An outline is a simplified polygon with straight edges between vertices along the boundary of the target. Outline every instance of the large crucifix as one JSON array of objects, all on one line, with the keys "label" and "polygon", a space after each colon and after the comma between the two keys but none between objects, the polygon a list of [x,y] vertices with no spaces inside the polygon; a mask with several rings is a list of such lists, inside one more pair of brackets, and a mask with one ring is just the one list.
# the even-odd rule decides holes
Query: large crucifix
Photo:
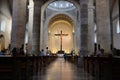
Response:
[{"label": "large crucifix", "polygon": [[62,51],[62,37],[64,36],[68,36],[68,34],[63,34],[62,31],[62,29],[60,34],[55,34],[55,36],[60,36],[60,51]]}]

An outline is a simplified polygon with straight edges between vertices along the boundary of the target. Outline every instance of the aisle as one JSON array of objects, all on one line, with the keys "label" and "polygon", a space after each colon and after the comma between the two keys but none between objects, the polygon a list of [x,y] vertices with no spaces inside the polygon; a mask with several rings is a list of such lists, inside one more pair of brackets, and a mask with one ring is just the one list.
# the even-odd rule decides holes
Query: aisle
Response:
[{"label": "aisle", "polygon": [[39,70],[38,76],[34,76],[33,79],[34,80],[93,80],[91,76],[90,76],[86,73],[84,72],[83,68],[78,68],[73,64],[72,64],[67,61],[65,63],[64,58],[59,58],[57,59],[47,67],[46,68],[42,68],[42,70]]}]

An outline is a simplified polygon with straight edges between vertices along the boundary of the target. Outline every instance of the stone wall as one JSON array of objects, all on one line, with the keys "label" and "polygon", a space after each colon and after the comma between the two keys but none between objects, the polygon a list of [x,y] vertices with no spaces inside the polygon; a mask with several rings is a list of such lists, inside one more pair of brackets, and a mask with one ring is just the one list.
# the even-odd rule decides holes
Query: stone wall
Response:
[{"label": "stone wall", "polygon": [[[0,34],[3,34],[5,39],[5,48],[8,48],[8,45],[10,44],[10,40],[11,36],[10,38],[11,31],[11,27],[12,23],[11,25],[12,19],[12,17],[10,11],[8,2],[7,1],[9,0],[0,0],[0,22],[0,27],[5,27],[4,30],[5,31],[0,31]],[[3,22],[4,24],[4,26],[1,25]]]}]

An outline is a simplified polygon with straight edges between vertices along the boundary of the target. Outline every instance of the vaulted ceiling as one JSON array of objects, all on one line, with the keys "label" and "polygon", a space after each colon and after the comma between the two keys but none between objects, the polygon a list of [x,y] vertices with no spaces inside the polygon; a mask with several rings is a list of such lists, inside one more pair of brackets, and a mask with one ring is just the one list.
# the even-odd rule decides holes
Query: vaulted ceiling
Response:
[{"label": "vaulted ceiling", "polygon": [[[118,0],[110,0],[110,12],[114,11],[113,10],[113,6],[114,8],[115,2]],[[12,15],[12,6],[13,0],[8,0],[9,6],[11,13]],[[27,0],[27,5],[29,2],[28,1],[30,0]],[[2,3],[2,0],[0,0],[0,3]],[[80,0],[75,0],[78,1]],[[46,0],[46,1],[47,1],[48,0]]]},{"label": "vaulted ceiling", "polygon": [[[112,11],[114,4],[115,6],[115,2],[118,0],[110,0],[110,7]],[[8,0],[9,5],[11,10],[12,10],[12,6],[13,0]],[[80,0],[75,0],[78,1]],[[27,1],[28,1],[29,0],[27,0]],[[46,1],[47,1],[48,0],[46,0]]]},{"label": "vaulted ceiling", "polygon": [[70,25],[73,25],[73,21],[72,20],[69,16],[63,14],[59,14],[55,16],[50,20],[49,26],[50,25],[57,21],[63,20],[68,22],[72,24]]}]

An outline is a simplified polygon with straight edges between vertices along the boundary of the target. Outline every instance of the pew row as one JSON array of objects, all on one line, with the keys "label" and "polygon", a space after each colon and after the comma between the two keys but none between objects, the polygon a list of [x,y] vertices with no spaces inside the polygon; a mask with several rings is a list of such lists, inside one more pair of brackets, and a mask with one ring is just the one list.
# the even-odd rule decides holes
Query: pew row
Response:
[{"label": "pew row", "polygon": [[37,56],[31,57],[33,56],[28,56],[26,57],[22,56],[20,57],[0,57],[0,80],[32,80],[32,77],[35,75],[37,75],[39,68],[48,66],[49,64],[57,58],[57,56]]},{"label": "pew row", "polygon": [[116,57],[84,57],[83,62],[84,60],[84,70],[89,73],[96,78],[94,79],[96,80],[120,80],[120,58]]}]

